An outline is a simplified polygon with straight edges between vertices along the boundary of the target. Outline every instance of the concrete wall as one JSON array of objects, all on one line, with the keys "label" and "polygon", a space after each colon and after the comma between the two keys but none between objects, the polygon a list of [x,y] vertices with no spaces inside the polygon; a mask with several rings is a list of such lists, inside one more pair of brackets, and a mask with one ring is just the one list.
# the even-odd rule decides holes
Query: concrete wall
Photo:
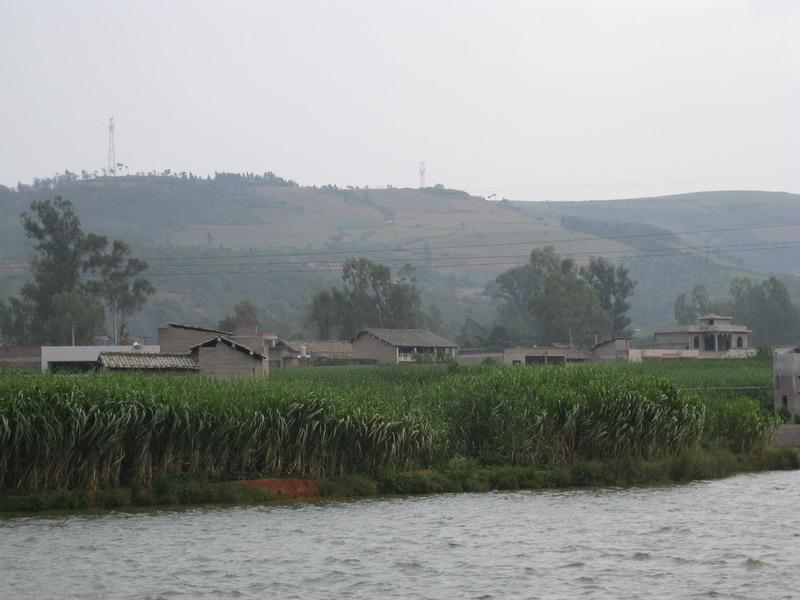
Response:
[{"label": "concrete wall", "polygon": [[484,363],[487,359],[499,363],[503,363],[503,358],[504,354],[502,350],[498,350],[486,349],[485,351],[477,350],[470,350],[466,352],[459,351],[456,357],[457,363],[461,365],[479,365]]},{"label": "concrete wall", "polygon": [[513,348],[505,350],[503,360],[504,364],[519,364],[523,365],[527,364],[527,357],[530,356],[533,364],[545,364],[552,365],[567,364],[566,351],[553,350],[544,352],[539,348],[528,349],[526,348]]},{"label": "concrete wall", "polygon": [[697,359],[700,355],[698,350],[681,350],[659,349],[630,349],[628,352],[628,362],[641,362],[644,360],[660,360],[683,359]]},{"label": "concrete wall", "polygon": [[186,353],[194,346],[220,335],[214,332],[204,331],[174,327],[161,327],[158,332],[158,341],[162,352],[167,353]]},{"label": "concrete wall", "polygon": [[0,346],[0,369],[18,369],[34,371],[40,370],[41,358],[41,346]]},{"label": "concrete wall", "polygon": [[397,348],[374,337],[368,334],[364,334],[352,342],[352,355],[353,359],[370,359],[375,360],[380,364],[389,364],[393,365],[398,364],[398,352]]},{"label": "concrete wall", "polygon": [[198,351],[198,359],[200,367],[200,375],[218,378],[244,378],[265,377],[268,372],[268,362],[259,358],[245,353],[220,342],[216,346],[200,347]]},{"label": "concrete wall", "polygon": [[785,352],[775,352],[773,359],[774,393],[774,404],[776,412],[785,407],[792,416],[800,414],[800,353],[789,351]]},{"label": "concrete wall", "polygon": [[654,340],[654,345],[656,349],[692,349],[690,334],[683,332],[667,332],[665,333],[655,333]]}]

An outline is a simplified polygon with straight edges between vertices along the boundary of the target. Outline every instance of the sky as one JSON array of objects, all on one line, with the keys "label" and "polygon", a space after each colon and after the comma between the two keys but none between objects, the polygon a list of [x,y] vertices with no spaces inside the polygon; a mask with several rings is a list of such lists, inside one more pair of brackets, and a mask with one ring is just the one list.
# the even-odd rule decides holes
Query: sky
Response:
[{"label": "sky", "polygon": [[116,156],[131,172],[169,169],[205,175],[217,171],[271,171],[305,185],[417,187],[419,162],[426,163],[426,181],[488,197],[527,200],[574,200],[649,196],[700,190],[741,189],[800,191],[800,0],[775,0],[415,1],[138,1],[0,1],[0,183],[10,186],[63,171],[99,171],[106,163],[108,118],[115,117]]}]

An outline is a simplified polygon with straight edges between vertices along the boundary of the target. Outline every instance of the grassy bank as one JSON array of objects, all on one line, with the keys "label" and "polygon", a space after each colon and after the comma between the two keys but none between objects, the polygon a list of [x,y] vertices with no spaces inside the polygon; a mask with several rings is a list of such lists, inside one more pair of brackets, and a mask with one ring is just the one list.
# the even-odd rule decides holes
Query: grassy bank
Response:
[{"label": "grassy bank", "polygon": [[147,486],[161,478],[202,477],[217,481],[263,476],[288,476],[328,479],[358,472],[376,478],[382,473],[431,469],[440,471],[453,461],[464,460],[482,466],[536,467],[565,465],[592,460],[664,460],[701,446],[725,448],[743,453],[757,453],[771,438],[776,419],[745,396],[726,402],[705,399],[666,378],[627,367],[449,369],[440,367],[303,369],[287,370],[265,381],[220,382],[194,378],[165,378],[148,376],[15,374],[0,376],[0,490],[12,495],[56,489],[103,490],[116,487]]},{"label": "grassy bank", "polygon": [[[737,473],[800,468],[800,453],[796,449],[770,448],[756,453],[736,453],[729,450],[690,449],[668,458],[650,461],[633,459],[591,460],[559,465],[485,467],[464,459],[455,459],[437,469],[417,469],[405,471],[386,471],[373,476],[355,473],[319,481],[320,497],[328,499],[401,495],[468,492],[485,492],[493,490],[537,490],[658,484],[720,478]],[[33,512],[59,510],[115,509],[208,504],[225,505],[267,504],[285,502],[286,498],[251,488],[237,481],[213,483],[203,479],[177,479],[161,478],[150,486],[116,487],[92,493],[82,489],[46,491],[12,495],[0,494],[0,512]]]}]

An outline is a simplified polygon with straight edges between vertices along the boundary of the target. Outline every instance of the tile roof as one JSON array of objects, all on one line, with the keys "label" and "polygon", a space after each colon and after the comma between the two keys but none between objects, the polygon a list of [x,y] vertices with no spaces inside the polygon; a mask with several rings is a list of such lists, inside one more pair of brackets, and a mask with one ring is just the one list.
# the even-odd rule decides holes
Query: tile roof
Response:
[{"label": "tile roof", "polygon": [[306,346],[307,352],[313,357],[348,358],[352,358],[352,347],[349,341],[345,340],[283,340],[284,344],[293,350],[299,352],[302,346]]},{"label": "tile roof", "polygon": [[457,344],[449,341],[433,333],[427,329],[389,329],[367,328],[355,335],[350,341],[352,342],[365,334],[369,334],[393,346],[412,347],[434,347],[457,348]]},{"label": "tile roof", "polygon": [[183,354],[131,352],[100,352],[98,360],[102,367],[110,369],[153,370],[199,370],[199,364],[188,354]]}]

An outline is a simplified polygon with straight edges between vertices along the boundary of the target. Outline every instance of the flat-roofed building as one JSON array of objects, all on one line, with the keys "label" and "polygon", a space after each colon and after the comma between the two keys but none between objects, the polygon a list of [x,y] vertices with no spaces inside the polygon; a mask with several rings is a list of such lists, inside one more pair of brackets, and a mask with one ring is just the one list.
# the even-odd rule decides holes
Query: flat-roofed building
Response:
[{"label": "flat-roofed building", "polygon": [[701,358],[736,357],[744,357],[752,355],[756,352],[748,346],[748,334],[752,333],[745,325],[732,325],[732,317],[710,314],[699,318],[696,324],[688,325],[683,325],[659,329],[654,332],[654,345],[656,350],[696,350]]}]

